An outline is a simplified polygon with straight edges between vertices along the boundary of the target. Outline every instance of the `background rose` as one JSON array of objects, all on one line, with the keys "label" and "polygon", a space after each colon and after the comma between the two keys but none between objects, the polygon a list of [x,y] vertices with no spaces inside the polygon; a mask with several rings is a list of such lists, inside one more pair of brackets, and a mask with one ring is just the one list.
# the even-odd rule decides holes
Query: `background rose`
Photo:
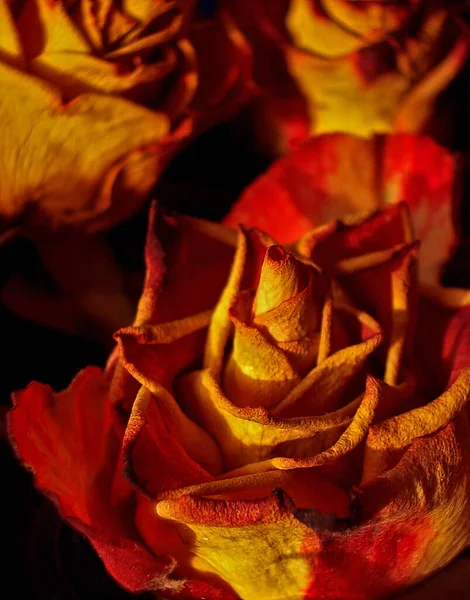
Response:
[{"label": "background rose", "polygon": [[110,334],[134,317],[133,281],[127,281],[106,242],[89,234],[129,219],[148,197],[161,172],[177,149],[194,135],[233,114],[253,93],[250,49],[229,16],[221,10],[201,11],[194,0],[151,2],[115,2],[97,1],[50,2],[46,0],[0,1],[0,80],[3,92],[0,101],[2,183],[0,193],[0,239],[17,234],[32,238],[46,271],[42,278],[17,269],[1,291],[2,302],[19,316],[64,331],[110,340]]},{"label": "background rose", "polygon": [[[63,515],[89,537],[110,571],[128,590],[164,590],[164,594],[199,598],[209,591],[222,597],[265,597],[377,597],[419,580],[449,562],[470,540],[470,515],[468,479],[468,293],[427,287],[419,296],[416,279],[417,244],[413,240],[405,205],[400,204],[351,226],[337,221],[306,235],[296,247],[297,258],[258,231],[240,233],[235,251],[235,232],[207,222],[158,215],[150,227],[147,248],[147,279],[135,326],[118,332],[122,357],[115,352],[104,375],[92,367],[80,374],[68,390],[57,395],[38,383],[19,393],[10,424],[20,457],[35,469],[37,485],[55,496]],[[310,259],[324,267],[335,283],[310,263]],[[227,285],[220,294],[232,263]]]},{"label": "background rose", "polygon": [[402,132],[416,133],[428,128],[433,117],[436,99],[454,78],[466,60],[468,41],[458,21],[459,3],[438,1],[392,2],[357,2],[346,0],[257,0],[251,3],[225,0],[226,5],[253,46],[255,59],[255,77],[265,92],[254,108],[252,123],[264,151],[277,154],[289,152],[311,135],[334,132],[343,132],[365,137],[379,133]]},{"label": "background rose", "polygon": [[[102,229],[127,218],[141,205],[173,151],[193,133],[235,111],[251,93],[249,48],[228,16],[218,10],[208,17],[198,12],[195,1],[132,2],[76,1],[67,3],[32,0],[8,2],[0,2],[0,79],[3,91],[0,112],[3,133],[0,155],[3,166],[0,211],[5,225],[38,226],[81,225],[90,230]],[[218,50],[209,54],[206,45]]]}]

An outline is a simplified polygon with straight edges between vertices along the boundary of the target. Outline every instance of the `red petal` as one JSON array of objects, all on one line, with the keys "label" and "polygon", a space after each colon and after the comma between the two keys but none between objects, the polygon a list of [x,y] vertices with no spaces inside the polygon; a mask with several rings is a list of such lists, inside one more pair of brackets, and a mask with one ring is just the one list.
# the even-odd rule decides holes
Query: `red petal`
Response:
[{"label": "red petal", "polygon": [[34,382],[24,390],[15,394],[14,398],[16,405],[9,418],[11,436],[20,457],[35,473],[36,485],[57,503],[63,515],[80,531],[89,538],[109,571],[121,585],[131,591],[155,588],[158,577],[162,578],[173,568],[171,559],[154,557],[139,540],[132,522],[132,516],[123,507],[114,505],[111,499],[111,486],[117,464],[119,442],[112,425],[111,411],[107,398],[109,383],[98,368],[89,367],[78,375],[67,390],[56,394],[47,386]]}]

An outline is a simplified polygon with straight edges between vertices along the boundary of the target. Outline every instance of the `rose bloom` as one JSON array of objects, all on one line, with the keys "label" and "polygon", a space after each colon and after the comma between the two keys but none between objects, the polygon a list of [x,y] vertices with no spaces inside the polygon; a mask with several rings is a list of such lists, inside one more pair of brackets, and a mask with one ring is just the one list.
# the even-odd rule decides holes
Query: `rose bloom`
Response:
[{"label": "rose bloom", "polygon": [[[415,239],[410,214],[435,209],[429,195],[426,204],[418,193],[424,180],[414,179],[417,203],[399,203],[360,217],[331,221],[304,234],[296,243],[284,247],[259,229],[232,228],[191,218],[152,211],[146,248],[147,276],[134,325],[116,332],[117,345],[104,372],[92,366],[80,373],[66,391],[57,393],[36,382],[14,395],[16,408],[9,414],[10,433],[20,459],[34,471],[36,485],[54,500],[64,518],[87,536],[116,580],[130,591],[150,590],[164,598],[229,599],[379,598],[422,580],[449,563],[470,541],[470,292],[418,284],[419,242]],[[309,193],[309,187],[298,180],[298,192]]]},{"label": "rose bloom", "polygon": [[250,51],[244,39],[228,15],[221,10],[201,13],[195,0],[134,1],[80,0],[67,1],[33,0],[1,0],[0,5],[0,80],[3,93],[0,102],[2,186],[0,194],[0,214],[4,228],[19,226],[23,228],[75,225],[90,231],[105,228],[127,218],[139,208],[174,151],[193,134],[236,111],[253,91],[250,75]]},{"label": "rose bloom", "polygon": [[365,137],[378,133],[403,132],[422,132],[432,121],[437,96],[448,86],[465,62],[468,49],[468,39],[457,19],[459,3],[448,0],[415,0],[400,2],[337,0],[254,0],[250,2],[223,0],[252,45],[255,58],[255,78],[265,92],[253,108],[253,127],[261,145],[269,153],[282,154],[290,152],[309,136],[332,132],[343,132]]}]

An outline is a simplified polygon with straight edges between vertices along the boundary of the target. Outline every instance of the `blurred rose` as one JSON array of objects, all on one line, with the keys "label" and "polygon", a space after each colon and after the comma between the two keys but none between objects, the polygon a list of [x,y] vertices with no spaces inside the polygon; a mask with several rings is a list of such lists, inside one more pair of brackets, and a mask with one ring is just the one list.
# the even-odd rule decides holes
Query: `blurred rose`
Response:
[{"label": "blurred rose", "polygon": [[0,216],[4,226],[40,227],[81,226],[89,231],[105,228],[127,218],[139,208],[174,150],[196,131],[226,117],[246,100],[251,92],[249,48],[229,17],[221,10],[208,17],[198,12],[195,0],[130,1],[90,0],[63,1],[37,0],[1,0],[0,5],[0,77],[2,96],[0,102],[2,186],[0,194]]},{"label": "blurred rose", "polygon": [[255,77],[265,92],[253,110],[253,124],[263,148],[271,153],[288,153],[309,136],[332,132],[343,132],[367,138],[377,133],[404,132],[422,132],[433,117],[436,98],[448,85],[459,71],[467,56],[468,40],[456,18],[459,3],[446,0],[412,0],[406,2],[335,0],[256,0],[252,2],[223,1],[254,47]]},{"label": "blurred rose", "polygon": [[298,243],[286,249],[260,230],[235,230],[185,217],[155,214],[150,224],[146,251],[147,277],[134,326],[117,332],[118,347],[104,373],[92,366],[78,375],[67,391],[56,394],[39,382],[16,394],[16,409],[11,413],[10,430],[20,458],[34,470],[38,487],[55,499],[63,516],[90,539],[111,574],[129,591],[150,590],[166,597],[235,599],[378,598],[420,581],[449,563],[470,541],[470,328],[470,299],[468,291],[417,285],[418,244],[414,239],[407,204],[401,203],[360,219],[331,222],[304,235]]}]

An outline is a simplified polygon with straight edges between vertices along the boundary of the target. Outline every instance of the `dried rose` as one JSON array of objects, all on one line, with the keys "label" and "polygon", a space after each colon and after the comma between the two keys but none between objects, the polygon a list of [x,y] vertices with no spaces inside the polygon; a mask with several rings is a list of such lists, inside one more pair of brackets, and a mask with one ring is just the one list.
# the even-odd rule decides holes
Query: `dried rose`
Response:
[{"label": "dried rose", "polygon": [[135,324],[115,334],[119,344],[104,373],[92,366],[78,375],[68,390],[57,394],[38,382],[15,395],[16,407],[10,417],[10,430],[20,458],[34,470],[38,487],[54,498],[64,517],[89,538],[112,575],[129,591],[150,590],[166,598],[270,599],[281,598],[378,598],[422,580],[450,562],[470,541],[470,332],[470,293],[429,286],[420,288],[417,279],[418,242],[414,240],[407,205],[401,203],[350,224],[338,220],[307,233],[299,242],[287,249],[259,230],[239,231],[185,217],[155,214],[148,231],[146,281]]},{"label": "dried rose", "polygon": [[40,227],[79,226],[91,231],[105,228],[127,218],[139,208],[174,150],[195,132],[227,116],[241,105],[251,92],[249,48],[229,17],[221,10],[209,18],[199,15],[195,0],[130,1],[94,0],[69,1],[31,0],[0,0],[0,79],[3,94],[0,103],[2,186],[0,197],[0,216],[5,226]]},{"label": "dried rose", "polygon": [[251,3],[234,0],[223,0],[254,48],[256,78],[264,92],[253,111],[253,125],[264,149],[278,154],[288,153],[311,135],[334,132],[347,133],[367,138],[378,133],[402,132],[415,133],[423,131],[433,118],[436,99],[460,71],[468,52],[468,37],[458,21],[458,2],[443,0],[397,2],[338,0],[255,0]]}]

